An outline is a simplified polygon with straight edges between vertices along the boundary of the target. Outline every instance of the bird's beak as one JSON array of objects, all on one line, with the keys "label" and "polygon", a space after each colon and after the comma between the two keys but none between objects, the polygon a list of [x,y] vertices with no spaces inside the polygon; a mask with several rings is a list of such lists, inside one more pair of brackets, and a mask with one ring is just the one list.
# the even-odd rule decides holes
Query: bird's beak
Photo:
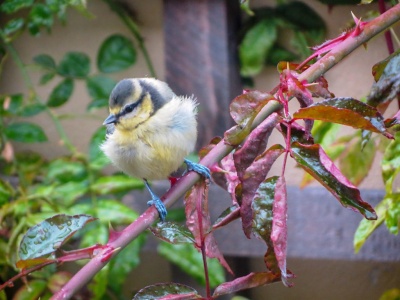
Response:
[{"label": "bird's beak", "polygon": [[111,114],[104,120],[103,125],[105,125],[112,124],[117,122],[117,118],[115,114]]}]

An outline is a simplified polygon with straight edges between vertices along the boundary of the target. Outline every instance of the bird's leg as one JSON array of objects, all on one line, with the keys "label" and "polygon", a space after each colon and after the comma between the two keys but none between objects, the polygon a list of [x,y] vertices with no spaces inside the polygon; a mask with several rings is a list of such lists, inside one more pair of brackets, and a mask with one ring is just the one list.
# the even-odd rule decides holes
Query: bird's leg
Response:
[{"label": "bird's leg", "polygon": [[152,198],[152,200],[148,201],[147,204],[149,206],[154,205],[157,210],[159,214],[160,219],[162,222],[164,221],[167,214],[167,210],[164,204],[160,198],[155,194],[148,183],[146,179],[144,179],[145,184]]},{"label": "bird's leg", "polygon": [[195,163],[189,160],[185,159],[184,161],[187,166],[187,172],[190,171],[194,171],[201,175],[207,179],[210,179],[211,177],[210,169],[205,166],[197,163]]}]

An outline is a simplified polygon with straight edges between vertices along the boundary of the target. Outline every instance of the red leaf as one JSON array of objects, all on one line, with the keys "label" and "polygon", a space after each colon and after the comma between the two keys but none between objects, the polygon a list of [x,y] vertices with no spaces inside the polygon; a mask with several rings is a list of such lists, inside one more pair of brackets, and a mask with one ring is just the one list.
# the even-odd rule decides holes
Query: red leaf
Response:
[{"label": "red leaf", "polygon": [[273,207],[273,216],[271,238],[274,248],[275,255],[278,262],[278,265],[281,272],[281,278],[283,283],[287,286],[291,286],[287,279],[288,275],[286,266],[287,246],[287,198],[286,183],[283,175],[277,179],[275,189],[275,193]]},{"label": "red leaf", "polygon": [[203,180],[198,182],[185,197],[185,205],[186,223],[188,228],[194,236],[196,248],[201,248],[204,244],[206,251],[206,256],[212,258],[217,258],[221,264],[223,266],[231,273],[233,273],[223,256],[218,247],[215,239],[211,230],[211,224],[208,206],[208,184]]},{"label": "red leaf", "polygon": [[293,114],[293,119],[306,119],[321,120],[327,122],[331,122],[380,133],[389,138],[393,138],[391,134],[386,131],[382,115],[375,108],[353,98],[333,98],[319,102],[305,108],[302,108]]},{"label": "red leaf", "polygon": [[400,110],[391,118],[387,119],[384,121],[386,128],[389,128],[396,125],[400,124]]},{"label": "red leaf", "polygon": [[368,219],[373,220],[377,218],[376,213],[370,205],[362,200],[358,189],[350,183],[347,179],[333,163],[319,144],[309,145],[300,144],[299,142],[293,142],[291,145],[291,154],[300,166],[317,180],[324,186],[340,201],[343,206],[352,208],[353,210],[357,210]]},{"label": "red leaf", "polygon": [[267,150],[263,153],[256,157],[254,161],[246,170],[242,184],[242,201],[240,209],[243,229],[246,236],[250,238],[251,231],[253,218],[252,209],[252,202],[255,194],[259,186],[265,179],[272,165],[279,156],[284,152],[284,148],[280,145],[273,145]]},{"label": "red leaf", "polygon": [[280,279],[279,274],[274,274],[271,272],[264,272],[260,273],[251,273],[245,276],[237,278],[233,281],[224,283],[217,287],[214,292],[213,299],[219,296],[228,294],[235,293],[242,290],[261,286],[267,284],[279,281]]},{"label": "red leaf", "polygon": [[220,161],[223,170],[225,171],[225,177],[227,185],[226,186],[226,190],[230,193],[232,200],[233,204],[238,204],[236,197],[235,191],[237,186],[240,182],[236,170],[233,157],[233,153],[230,153]]},{"label": "red leaf", "polygon": [[277,125],[280,118],[277,113],[273,113],[252,131],[241,148],[236,151],[233,155],[236,170],[240,181],[243,181],[243,177],[246,169],[249,167],[256,157],[264,151],[268,142],[268,139],[274,128]]},{"label": "red leaf", "polygon": [[213,230],[226,225],[240,217],[240,208],[239,206],[235,204],[228,208],[218,217],[213,226]]}]

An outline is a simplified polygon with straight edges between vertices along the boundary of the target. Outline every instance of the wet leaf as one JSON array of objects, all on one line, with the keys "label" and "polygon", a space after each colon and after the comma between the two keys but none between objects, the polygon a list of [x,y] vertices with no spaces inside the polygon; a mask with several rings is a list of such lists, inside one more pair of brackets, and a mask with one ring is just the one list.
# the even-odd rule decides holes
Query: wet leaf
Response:
[{"label": "wet leaf", "polygon": [[345,177],[349,179],[354,185],[358,186],[368,174],[372,166],[373,161],[375,157],[376,149],[375,142],[371,141],[365,145],[363,149],[361,149],[361,138],[355,143],[348,145],[346,151],[342,154],[344,155],[339,161],[340,169]]},{"label": "wet leaf", "polygon": [[252,202],[255,194],[260,184],[264,181],[272,166],[276,159],[284,152],[284,148],[280,145],[273,145],[263,153],[256,157],[255,161],[247,168],[245,173],[243,177],[244,179],[242,183],[243,194],[242,198],[241,211],[242,224],[244,232],[250,239],[253,217],[252,206]]},{"label": "wet leaf", "polygon": [[215,298],[224,295],[238,292],[239,291],[252,288],[279,281],[280,279],[280,275],[274,274],[271,272],[263,272],[261,273],[251,273],[245,276],[237,278],[233,281],[224,283],[218,286],[215,290],[213,296]]},{"label": "wet leaf", "polygon": [[193,237],[191,233],[188,229],[183,226],[176,223],[168,222],[160,222],[155,225],[149,228],[152,233],[158,238],[169,243],[175,244],[178,243],[194,243]]},{"label": "wet leaf", "polygon": [[159,299],[170,300],[185,300],[198,299],[202,298],[197,292],[196,290],[191,287],[182,284],[174,283],[162,283],[164,284],[159,284],[148,286],[142,289],[134,296],[133,300],[155,300]]},{"label": "wet leaf", "polygon": [[271,49],[275,43],[277,38],[277,25],[274,19],[270,18],[271,19],[264,19],[259,22],[248,30],[245,35],[239,46],[239,55],[241,67],[240,72],[242,76],[253,76],[258,74],[262,69]]},{"label": "wet leaf", "polygon": [[272,229],[271,236],[271,240],[273,244],[275,254],[281,274],[281,279],[285,286],[291,286],[287,279],[288,277],[286,265],[287,247],[287,194],[285,178],[282,176],[277,179],[274,192],[273,211]]},{"label": "wet leaf", "polygon": [[271,239],[272,228],[273,212],[273,206],[276,184],[278,180],[279,176],[275,176],[267,179],[262,182],[259,186],[255,194],[252,205],[253,215],[253,223],[252,230],[255,235],[265,241],[268,248],[268,254],[265,258],[265,262],[268,269],[276,274],[280,272],[274,249],[274,246]]},{"label": "wet leaf", "polygon": [[238,177],[234,163],[233,157],[233,153],[232,152],[229,154],[221,160],[220,164],[221,164],[223,170],[225,171],[226,187],[222,186],[230,193],[232,200],[233,204],[238,204],[238,202],[236,198],[235,191],[237,186],[240,182]]},{"label": "wet leaf", "polygon": [[108,194],[123,193],[136,189],[140,189],[144,188],[144,184],[142,180],[124,175],[113,175],[105,177],[101,177],[96,180],[91,186],[92,191],[97,194],[102,195]]},{"label": "wet leaf", "polygon": [[233,156],[236,170],[240,180],[243,181],[243,177],[246,170],[251,164],[258,155],[265,151],[266,146],[268,142],[269,136],[271,135],[272,131],[278,123],[280,119],[277,113],[273,113],[267,118],[251,132],[241,148],[240,148],[234,152]]},{"label": "wet leaf", "polygon": [[89,222],[91,222],[96,219],[88,215],[77,215],[71,216],[60,214],[61,215],[56,215],[28,229],[21,242],[18,253],[21,260],[23,260],[45,256],[54,252],[64,244],[68,239]]},{"label": "wet leaf", "polygon": [[7,137],[12,140],[19,142],[28,143],[45,142],[47,141],[47,137],[41,127],[35,124],[27,122],[19,122],[15,123],[12,123],[5,128],[4,132]]},{"label": "wet leaf", "polygon": [[296,119],[304,119],[321,120],[327,122],[331,122],[371,131],[381,133],[387,137],[392,137],[386,130],[383,117],[375,108],[353,98],[333,98],[322,101],[301,109],[300,109],[292,115]]},{"label": "wet leaf", "polygon": [[90,59],[88,55],[84,53],[80,52],[67,52],[62,59],[57,67],[58,73],[62,76],[70,78],[84,78],[89,75],[90,69]]},{"label": "wet leaf", "polygon": [[372,74],[374,77],[376,83],[380,78],[384,71],[387,65],[391,59],[400,56],[400,49],[398,50],[390,55],[390,56],[379,62],[375,64],[372,68]]},{"label": "wet leaf", "polygon": [[344,176],[334,164],[318,144],[310,145],[304,145],[294,141],[291,145],[291,154],[292,156],[300,166],[317,180],[339,200],[343,206],[358,210],[366,219],[373,220],[377,218],[376,214],[371,206],[362,200],[358,189],[350,182]]},{"label": "wet leaf", "polygon": [[379,219],[373,220],[362,219],[354,235],[353,244],[355,253],[358,253],[361,248],[364,244],[369,236],[384,222],[388,208],[388,198],[384,198],[375,208],[376,213]]},{"label": "wet leaf", "polygon": [[126,69],[133,65],[136,61],[136,51],[131,41],[127,38],[119,34],[114,34],[109,37],[104,41],[100,47],[97,58],[97,65],[99,70],[104,73],[109,73],[121,71]]},{"label": "wet leaf", "polygon": [[[182,243],[184,244],[178,244],[160,243],[158,247],[158,252],[164,257],[175,264],[180,268],[186,273],[193,277],[196,281],[205,286],[203,260],[201,255],[192,244]],[[223,268],[216,259],[211,259],[207,258],[207,263],[209,271],[210,286],[215,287],[225,281],[225,273]]]},{"label": "wet leaf", "polygon": [[68,78],[67,78],[62,81],[55,87],[51,93],[47,102],[47,106],[52,107],[57,107],[61,106],[67,102],[70,98],[72,94],[74,87],[74,83],[72,79]]},{"label": "wet leaf", "polygon": [[240,216],[240,207],[236,204],[229,207],[218,217],[213,226],[213,230],[218,229],[216,228],[222,227],[239,218]]}]

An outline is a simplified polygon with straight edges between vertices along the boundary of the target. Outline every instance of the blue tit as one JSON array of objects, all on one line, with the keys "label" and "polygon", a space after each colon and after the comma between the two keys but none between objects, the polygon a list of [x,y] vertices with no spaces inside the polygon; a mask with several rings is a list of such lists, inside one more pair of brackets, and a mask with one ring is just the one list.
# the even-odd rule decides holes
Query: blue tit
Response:
[{"label": "blue tit", "polygon": [[105,154],[115,166],[130,176],[142,178],[152,198],[148,205],[154,205],[159,213],[160,218],[163,222],[167,213],[165,206],[161,200],[152,190],[147,181],[165,179],[185,162],[189,171],[195,171],[210,179],[210,172],[208,168],[185,159],[187,155],[193,151],[197,139],[196,102],[193,97],[177,96],[165,82],[152,78],[130,79],[124,79],[117,84],[112,91],[109,100],[109,108],[110,114],[102,124],[107,126],[106,140],[100,147]]}]

